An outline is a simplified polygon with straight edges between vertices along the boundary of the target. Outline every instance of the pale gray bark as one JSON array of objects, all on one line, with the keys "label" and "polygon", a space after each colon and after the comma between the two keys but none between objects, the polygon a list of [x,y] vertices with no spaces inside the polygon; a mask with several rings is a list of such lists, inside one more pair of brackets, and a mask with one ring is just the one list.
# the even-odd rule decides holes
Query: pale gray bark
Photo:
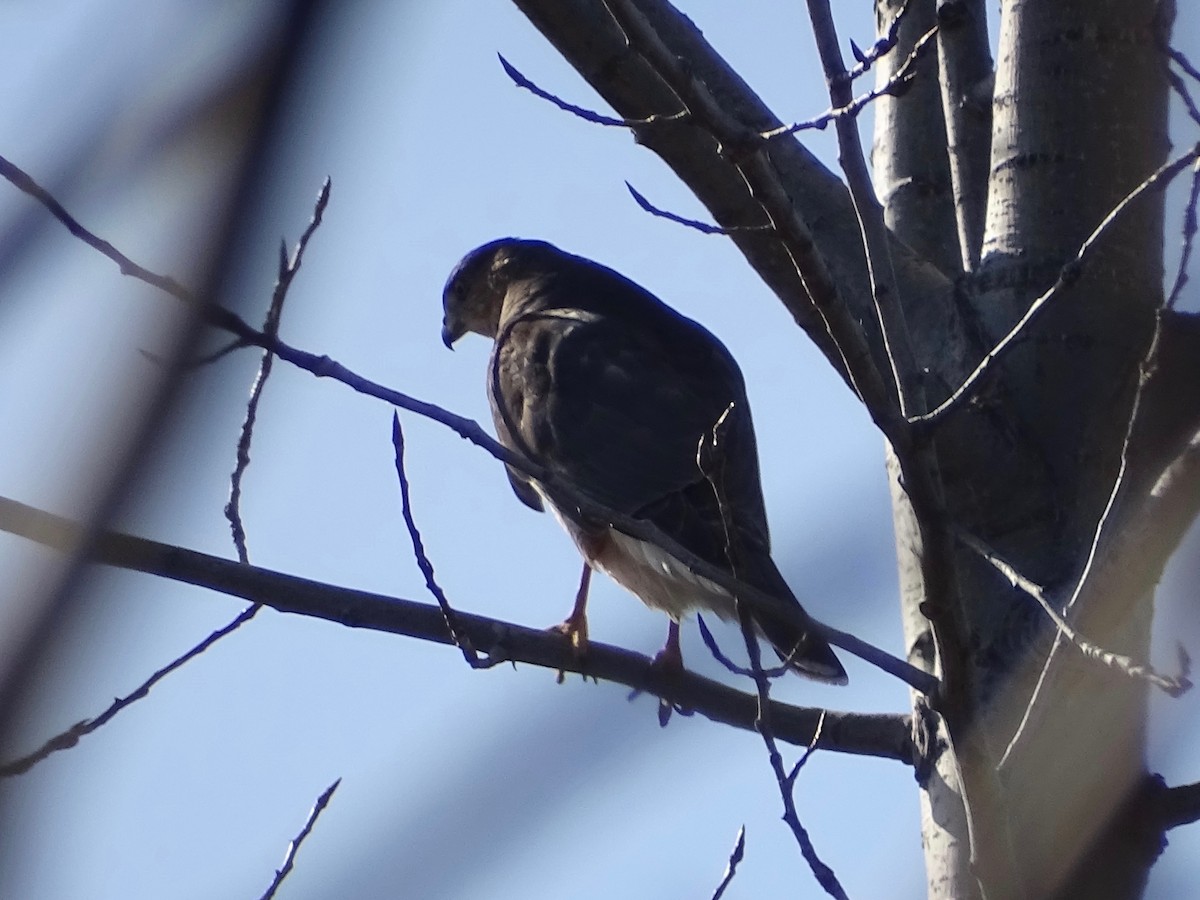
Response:
[{"label": "pale gray bark", "polygon": [[[919,389],[931,407],[950,394],[1041,293],[1066,273],[1057,296],[961,403],[935,423],[909,429],[888,410],[871,409],[890,440],[902,606],[910,661],[944,677],[937,727],[952,748],[925,772],[922,805],[931,897],[1137,896],[1154,857],[1142,833],[1124,821],[1147,783],[1144,756],[1145,683],[1065,647],[1055,653],[1036,704],[1029,705],[1056,633],[1049,616],[958,534],[994,550],[1061,605],[1074,595],[1073,625],[1100,647],[1146,661],[1153,587],[1169,554],[1200,505],[1190,445],[1200,422],[1196,366],[1200,337],[1192,316],[1164,315],[1157,364],[1131,422],[1139,376],[1162,300],[1162,209],[1153,191],[1135,202],[1080,264],[1067,265],[1102,218],[1166,159],[1165,5],[1147,0],[1073,0],[1052,4],[1021,0],[1004,4],[990,142],[983,127],[990,80],[980,3],[911,0],[895,55],[878,62],[883,83],[933,22],[965,13],[905,94],[879,101],[873,155],[875,187],[893,236],[889,247]],[[670,52],[652,63],[624,38],[602,0],[516,0],[517,4],[622,117],[686,113],[679,121],[634,127],[639,140],[667,161],[725,226],[775,221],[780,207],[760,186],[769,182],[785,192],[795,216],[790,230],[738,232],[733,240],[844,376],[847,346],[864,349],[876,374],[890,367],[864,264],[863,243],[846,188],[792,139],[761,145],[753,135],[778,121],[686,20],[662,0],[622,1]],[[860,330],[823,324],[819,300],[803,288],[805,265],[832,281],[832,294]],[[884,27],[900,3],[878,0],[877,16]],[[796,236],[812,244],[804,261],[787,247]],[[1104,533],[1095,548],[1092,540],[1107,509]],[[1023,719],[1031,723],[1005,755]]]}]

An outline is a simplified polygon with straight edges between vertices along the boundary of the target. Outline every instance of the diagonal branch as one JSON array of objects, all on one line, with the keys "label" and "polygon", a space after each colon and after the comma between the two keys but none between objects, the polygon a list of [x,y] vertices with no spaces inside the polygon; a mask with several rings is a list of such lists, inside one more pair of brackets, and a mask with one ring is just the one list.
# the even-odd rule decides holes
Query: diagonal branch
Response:
[{"label": "diagonal branch", "polygon": [[275,897],[280,886],[294,868],[295,859],[300,847],[312,832],[318,819],[327,807],[333,795],[341,783],[341,778],[338,778],[319,796],[308,816],[301,830],[288,846],[283,865],[276,872],[270,885],[259,900],[271,900]]},{"label": "diagonal branch", "polygon": [[1010,331],[993,346],[969,375],[942,403],[928,412],[911,418],[909,423],[931,425],[964,403],[971,396],[976,385],[991,369],[1027,332],[1031,325],[1052,302],[1062,296],[1078,279],[1082,266],[1104,234],[1138,198],[1149,193],[1164,190],[1171,180],[1200,157],[1200,144],[1196,144],[1186,152],[1161,166],[1117,203],[1082,243],[1073,258],[1063,265],[1054,284],[1034,300]]},{"label": "diagonal branch", "polygon": [[[859,227],[868,273],[873,306],[878,323],[899,414],[907,419],[909,413],[908,384],[916,375],[911,338],[900,300],[890,249],[890,241],[881,206],[875,194],[855,119],[842,117],[835,122],[839,151],[839,159],[846,177]],[[851,85],[843,62],[829,0],[808,0],[808,8],[832,103],[835,108],[851,105]],[[918,42],[908,60],[897,73],[916,63],[921,48],[928,45],[934,34],[930,32]],[[897,431],[884,429],[888,438],[895,438]]]},{"label": "diagonal branch", "polygon": [[852,386],[878,424],[892,420],[886,392],[862,334],[840,295],[811,231],[787,193],[767,151],[768,141],[759,133],[733,118],[687,65],[666,44],[632,0],[604,0],[606,5],[634,51],[649,63],[689,111],[694,121],[717,140],[722,152],[742,177],[749,193],[764,210],[839,355],[842,367]]},{"label": "diagonal branch", "polygon": [[242,626],[258,613],[262,606],[256,604],[249,607],[233,620],[210,635],[185,653],[154,673],[133,691],[124,697],[116,699],[105,711],[95,718],[84,720],[45,742],[39,749],[25,756],[4,764],[0,765],[0,778],[22,774],[55,752],[73,747],[85,736],[105,725],[124,709],[147,696],[152,688],[164,678],[207,650],[214,644]]},{"label": "diagonal branch", "polygon": [[395,457],[395,465],[401,494],[402,514],[413,548],[413,552],[428,589],[436,601],[442,612],[447,631],[454,645],[460,649],[466,662],[473,668],[487,668],[503,660],[481,658],[463,632],[456,613],[436,579],[432,563],[428,557],[411,509],[410,488],[404,464],[405,441],[398,414],[393,413],[392,439]]},{"label": "diagonal branch", "polygon": [[1186,652],[1181,651],[1180,674],[1173,676],[1162,675],[1148,664],[1138,663],[1130,657],[1107,650],[1087,640],[1077,633],[1048,599],[1044,587],[1024,576],[1010,563],[977,538],[961,530],[956,530],[957,537],[997,570],[1014,586],[1035,600],[1055,625],[1059,633],[1083,655],[1104,665],[1118,670],[1130,677],[1139,678],[1159,688],[1172,697],[1179,697],[1193,686],[1188,677],[1190,665]]},{"label": "diagonal branch", "polygon": [[[235,467],[230,480],[230,495],[224,510],[240,561],[249,562],[245,531],[240,514],[240,503],[243,479],[250,462],[250,450],[257,413],[263,391],[272,369],[274,354],[268,348],[263,354],[247,403],[246,412],[237,445]],[[306,246],[320,224],[330,196],[331,182],[327,176],[322,186],[309,222],[290,257],[285,247],[281,247],[277,277],[262,332],[272,339],[277,338],[284,303],[291,285],[301,265]]]},{"label": "diagonal branch", "polygon": [[745,845],[745,827],[743,824],[739,829],[733,849],[730,854],[722,879],[713,893],[711,900],[720,900],[736,874],[737,868],[744,857]]},{"label": "diagonal branch", "polygon": [[[853,120],[870,104],[884,96],[900,93],[915,76],[914,71],[916,65],[935,45],[934,41],[939,32],[936,27],[926,32],[916,43],[906,58],[882,85],[844,102],[844,105],[835,105],[820,115],[788,125],[772,128],[762,133],[764,138],[773,139],[807,130],[823,130],[829,123],[844,120]],[[837,79],[839,96],[844,92],[841,85],[845,84],[847,93],[849,83],[856,77],[852,72],[859,70],[857,65],[853,71],[846,71],[843,66]],[[897,30],[900,19],[899,14],[896,18]],[[894,46],[894,36],[889,47]]]}]

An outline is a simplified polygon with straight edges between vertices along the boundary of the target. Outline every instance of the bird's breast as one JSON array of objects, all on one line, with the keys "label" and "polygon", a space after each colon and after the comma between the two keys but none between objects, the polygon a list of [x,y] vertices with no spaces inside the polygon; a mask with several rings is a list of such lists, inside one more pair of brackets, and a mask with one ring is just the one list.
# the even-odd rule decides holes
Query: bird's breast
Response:
[{"label": "bird's breast", "polygon": [[573,539],[581,553],[591,566],[607,575],[650,607],[665,612],[678,621],[693,611],[712,612],[724,620],[736,620],[736,608],[731,594],[724,588],[696,573],[662,548],[608,526],[587,527],[564,515],[540,486],[534,483],[545,505]]}]

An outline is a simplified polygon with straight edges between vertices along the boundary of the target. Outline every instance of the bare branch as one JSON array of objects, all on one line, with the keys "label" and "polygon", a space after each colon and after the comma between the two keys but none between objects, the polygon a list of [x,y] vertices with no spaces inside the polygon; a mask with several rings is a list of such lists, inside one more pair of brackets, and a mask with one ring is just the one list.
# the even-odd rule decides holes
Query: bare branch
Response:
[{"label": "bare branch", "polygon": [[994,68],[988,39],[985,3],[981,0],[957,0],[955,3],[938,3],[938,61],[949,168],[954,196],[961,264],[964,272],[972,272],[978,265],[984,230],[990,161]]},{"label": "bare branch", "polygon": [[462,631],[456,613],[436,579],[433,566],[425,550],[421,536],[412,514],[409,484],[404,465],[404,437],[398,414],[393,413],[392,438],[395,456],[395,464],[400,488],[403,518],[412,543],[414,555],[425,580],[426,585],[442,612],[447,631],[454,645],[460,649],[466,662],[473,668],[487,668],[503,661],[503,657],[483,658],[476,652],[469,639]]},{"label": "bare branch", "polygon": [[[891,255],[889,233],[884,221],[882,208],[875,194],[856,124],[853,118],[840,118],[835,121],[840,163],[845,173],[860,231],[869,275],[873,303],[881,334],[899,414],[906,419],[909,415],[910,401],[907,383],[916,373],[911,339],[900,298]],[[844,65],[829,0],[806,0],[832,103],[835,108],[849,105],[851,88]],[[927,33],[917,44],[909,58],[898,73],[915,64],[921,50],[933,40],[933,33]],[[896,437],[895,431],[884,430],[889,439]]]},{"label": "bare branch", "polygon": [[935,409],[907,420],[912,424],[932,424],[959,406],[966,400],[980,380],[992,367],[1026,332],[1032,323],[1048,306],[1078,280],[1082,265],[1103,235],[1138,198],[1150,192],[1164,189],[1171,180],[1200,157],[1200,143],[1185,153],[1161,166],[1117,203],[1084,241],[1073,258],[1063,265],[1054,284],[1031,303],[1028,309],[1004,337],[999,340],[961,384]]},{"label": "bare branch", "polygon": [[1169,47],[1167,49],[1168,54],[1185,72],[1190,77],[1195,81],[1200,82],[1200,71],[1183,52],[1175,48]]},{"label": "bare branch", "polygon": [[1182,250],[1174,281],[1165,303],[1165,308],[1169,310],[1174,309],[1185,285],[1189,279],[1188,271],[1198,227],[1197,220],[1197,205],[1200,200],[1200,159],[1193,167],[1192,176],[1188,199],[1185,206],[1182,234]]},{"label": "bare branch", "polygon": [[639,206],[648,213],[688,227],[707,235],[715,235],[728,236],[737,231],[762,231],[771,230],[769,225],[742,226],[733,228],[728,228],[712,225],[696,220],[686,218],[657,207],[652,204],[628,182],[625,182],[627,188]]},{"label": "bare branch", "polygon": [[745,828],[744,823],[739,829],[733,850],[731,851],[723,877],[713,894],[711,900],[720,900],[736,873],[737,867],[744,857],[745,843]]},{"label": "bare branch", "polygon": [[[752,678],[756,675],[752,669],[740,666],[733,662],[721,649],[704,620],[703,616],[697,615],[697,624],[703,641],[716,661],[732,674]],[[776,678],[781,677],[789,671],[787,661],[780,666],[764,670],[764,674],[769,678]]]},{"label": "bare branch", "polygon": [[[408,636],[436,643],[452,644],[442,611],[437,606],[317,582],[125,534],[106,532],[95,541],[93,561],[195,585],[269,606],[281,612],[305,615],[349,626]],[[557,634],[476,615],[457,612],[464,634],[483,652],[555,671],[569,671],[620,684],[693,710],[714,721],[752,731],[757,712],[757,698],[686,671],[665,676],[643,655],[591,641],[586,659],[580,660]],[[898,714],[865,715],[803,708],[772,702],[771,715],[779,739],[803,746],[810,744],[822,715],[825,719],[817,748],[893,759],[912,764],[910,717]],[[58,549],[69,549],[83,527],[72,521],[0,496],[0,529]]]},{"label": "bare branch", "polygon": [[1030,580],[983,542],[960,529],[955,529],[957,537],[996,569],[1015,587],[1021,590],[1036,601],[1054,623],[1060,634],[1085,656],[1109,667],[1117,669],[1130,677],[1142,679],[1154,685],[1173,697],[1179,697],[1193,686],[1188,677],[1190,666],[1186,653],[1180,658],[1180,673],[1175,676],[1164,676],[1147,664],[1137,663],[1130,657],[1107,650],[1085,639],[1075,631],[1047,598],[1044,587]]},{"label": "bare branch", "polygon": [[[846,900],[845,892],[832,869],[820,859],[796,809],[794,796],[795,780],[821,734],[824,719],[819,719],[807,752],[790,774],[785,771],[781,754],[776,740],[771,716],[770,679],[762,664],[758,633],[750,607],[735,592],[734,602],[750,666],[750,675],[755,683],[758,700],[758,714],[755,725],[768,752],[768,757],[784,808],[784,820],[791,830],[803,857],[821,887],[833,897]],[[733,548],[724,490],[724,440],[721,430],[733,408],[731,403],[714,424],[710,434],[702,436],[697,448],[696,462],[711,488],[716,501],[724,532],[724,551],[728,565],[736,576],[737,558]]]},{"label": "bare branch", "polygon": [[105,711],[95,718],[81,721],[64,732],[48,740],[39,749],[28,755],[0,766],[0,777],[8,777],[24,773],[56,751],[67,749],[76,745],[80,739],[106,724],[124,709],[147,696],[152,688],[161,680],[207,650],[218,641],[235,631],[255,616],[262,607],[255,603],[226,625],[215,631],[185,653],[154,673],[126,697],[116,699]]},{"label": "bare branch", "polygon": [[591,123],[610,127],[633,128],[666,121],[677,121],[688,115],[686,110],[670,115],[654,115],[641,119],[630,120],[610,117],[569,103],[537,85],[507,61],[503,55],[497,54],[503,68],[516,85],[529,91],[538,97],[551,103],[562,110]]},{"label": "bare branch", "polygon": [[1196,124],[1200,124],[1200,111],[1191,95],[1190,90],[1181,78],[1172,70],[1168,67],[1166,74],[1172,88],[1180,98],[1188,115]]},{"label": "bare branch", "polygon": [[[247,403],[246,412],[237,446],[235,468],[231,476],[229,499],[224,510],[239,558],[243,562],[249,561],[246,537],[240,513],[240,502],[243,478],[250,462],[250,448],[260,400],[272,368],[274,353],[268,348],[263,354]],[[313,213],[290,258],[282,247],[277,277],[263,327],[263,334],[272,339],[277,338],[283,306],[292,282],[302,263],[304,253],[310,239],[320,225],[330,197],[331,181],[327,176],[318,195]]]},{"label": "bare branch", "polygon": [[[853,120],[868,105],[883,96],[900,93],[915,75],[914,70],[917,63],[934,45],[938,30],[936,26],[924,34],[916,43],[909,55],[884,84],[853,99],[840,106],[836,105],[813,118],[769,130],[762,133],[763,138],[770,140],[808,130],[824,130],[829,123],[846,119]],[[838,84],[846,83],[845,91],[849,91],[848,84],[855,76],[843,68],[837,78]],[[896,41],[893,35],[889,51]],[[899,22],[899,14],[896,18],[897,27]]]},{"label": "bare branch", "polygon": [[605,0],[605,5],[635,51],[646,60],[687,108],[696,124],[712,135],[746,184],[747,189],[767,215],[840,357],[840,367],[877,422],[888,423],[892,415],[882,384],[866,346],[862,332],[845,305],[839,301],[838,292],[809,229],[790,198],[766,151],[770,142],[729,115],[708,89],[662,40],[635,4],[625,0]]},{"label": "bare branch", "polygon": [[283,865],[277,870],[271,883],[259,900],[273,900],[280,886],[293,869],[296,856],[302,844],[312,832],[317,820],[324,811],[341,781],[339,777],[319,796],[308,816],[301,830],[289,844]]},{"label": "bare branch", "polygon": [[847,74],[847,78],[852,81],[868,73],[875,62],[888,53],[895,47],[905,15],[910,6],[910,0],[903,0],[883,36],[877,39],[870,49],[864,53],[851,41],[852,50],[856,60],[856,64]]}]

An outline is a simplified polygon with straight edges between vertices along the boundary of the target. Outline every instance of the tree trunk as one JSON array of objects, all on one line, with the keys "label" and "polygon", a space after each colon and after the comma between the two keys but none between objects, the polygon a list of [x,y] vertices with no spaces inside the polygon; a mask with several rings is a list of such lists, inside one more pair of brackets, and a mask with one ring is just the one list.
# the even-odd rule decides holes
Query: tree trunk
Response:
[{"label": "tree trunk", "polygon": [[[1059,281],[1056,296],[954,410],[931,425],[895,427],[855,377],[865,356],[886,381],[890,358],[867,274],[858,217],[845,186],[792,139],[761,143],[756,135],[779,122],[683,17],[663,1],[516,0],[517,4],[618,113],[630,119],[687,113],[668,122],[633,126],[639,140],[668,162],[724,226],[772,224],[774,229],[733,232],[731,237],[894,439],[888,450],[909,661],[944,678],[940,698],[916,698],[925,747],[949,746],[919,770],[930,897],[1138,897],[1162,835],[1125,826],[1145,781],[1146,684],[1059,642],[1050,616],[1000,571],[1001,559],[1038,586],[1090,642],[1143,663],[1148,658],[1153,586],[1200,502],[1196,471],[1198,333],[1193,317],[1159,312],[1163,299],[1161,194],[1148,190],[1125,210],[1079,263],[1075,254],[1110,212],[1166,159],[1168,5],[1146,0],[1013,1],[1004,3],[994,97],[982,1],[910,0],[896,48],[877,62],[877,84],[888,82],[929,27],[939,24],[935,53],[922,59],[907,90],[878,100],[873,162],[914,370],[903,373],[922,409],[948,396],[1046,290]],[[655,62],[616,23],[632,16],[670,51]],[[877,0],[881,31],[905,3]]]}]

